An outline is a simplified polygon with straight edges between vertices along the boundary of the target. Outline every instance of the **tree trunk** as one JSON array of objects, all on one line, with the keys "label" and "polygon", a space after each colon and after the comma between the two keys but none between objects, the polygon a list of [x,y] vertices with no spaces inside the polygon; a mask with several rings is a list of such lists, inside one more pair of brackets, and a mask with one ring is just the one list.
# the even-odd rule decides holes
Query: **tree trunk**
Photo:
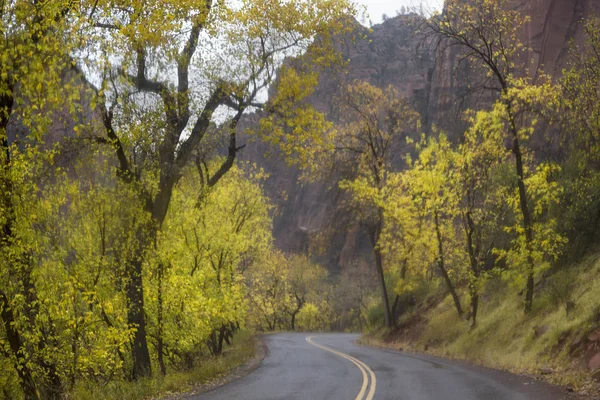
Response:
[{"label": "tree trunk", "polygon": [[477,291],[471,290],[470,295],[471,293],[471,300],[470,313],[471,321],[470,326],[471,328],[475,328],[477,323],[477,319],[478,303],[479,297]]},{"label": "tree trunk", "polygon": [[434,220],[435,224],[436,234],[438,245],[438,258],[437,262],[438,268],[447,286],[454,301],[459,317],[462,317],[463,313],[460,301],[453,284],[449,276],[445,267],[444,255],[443,248],[443,241],[439,224],[438,212],[436,211],[434,214]]},{"label": "tree trunk", "polygon": [[394,321],[396,321],[398,317],[399,311],[400,300],[400,296],[396,294],[391,310],[391,314]]},{"label": "tree trunk", "polygon": [[298,311],[294,311],[291,315],[291,325],[290,327],[293,332],[295,329],[295,319]]},{"label": "tree trunk", "polygon": [[[132,353],[133,363],[132,376],[133,380],[143,377],[151,376],[152,373],[147,341],[145,316],[144,313],[144,301],[142,271],[142,266],[143,260],[141,252],[136,259],[132,261],[128,267],[128,278],[126,291],[128,302],[128,325],[136,328],[132,345]],[[143,253],[144,248],[138,250]]]},{"label": "tree trunk", "polygon": [[515,166],[518,178],[519,203],[523,221],[523,227],[525,232],[525,236],[527,256],[527,277],[524,312],[529,314],[532,309],[534,285],[534,263],[532,255],[533,245],[533,230],[531,216],[527,199],[527,194],[524,179],[524,174],[522,156],[517,129],[511,106],[508,100],[506,104],[510,122],[510,126],[513,142],[512,151],[515,158]]},{"label": "tree trunk", "polygon": [[222,325],[219,331],[218,343],[217,352],[218,355],[221,355],[223,350],[223,344],[225,336],[226,330],[226,326],[224,325]]},{"label": "tree trunk", "polygon": [[158,272],[157,277],[158,281],[157,306],[158,307],[157,314],[157,357],[161,373],[163,376],[166,375],[166,367],[164,361],[164,354],[163,331],[164,328],[163,323],[163,282],[164,266],[162,262],[159,262],[158,267]]},{"label": "tree trunk", "polygon": [[291,331],[295,330],[295,323],[296,317],[299,312],[303,306],[305,302],[304,299],[299,297],[296,293],[294,294],[296,299],[297,305],[296,309],[291,313]]},{"label": "tree trunk", "polygon": [[380,283],[385,321],[385,325],[388,329],[393,327],[393,320],[391,317],[391,311],[388,296],[385,280],[384,272],[383,267],[383,262],[381,253],[377,245],[374,245],[373,252],[375,257],[377,273]]},{"label": "tree trunk", "polygon": [[472,219],[470,210],[464,216],[467,241],[467,249],[469,257],[472,276],[469,281],[469,288],[471,300],[470,311],[471,328],[475,327],[477,322],[478,298],[478,285],[480,272],[478,256],[480,249],[481,242],[476,238],[476,245],[472,239],[475,232],[475,225]]},{"label": "tree trunk", "polygon": [[38,400],[39,398],[32,372],[29,367],[26,358],[26,354],[23,350],[21,335],[15,327],[18,326],[11,308],[10,308],[8,299],[4,293],[0,292],[0,314],[4,327],[8,344],[13,355],[16,361],[15,369],[19,377],[20,384],[24,395],[25,400]]}]

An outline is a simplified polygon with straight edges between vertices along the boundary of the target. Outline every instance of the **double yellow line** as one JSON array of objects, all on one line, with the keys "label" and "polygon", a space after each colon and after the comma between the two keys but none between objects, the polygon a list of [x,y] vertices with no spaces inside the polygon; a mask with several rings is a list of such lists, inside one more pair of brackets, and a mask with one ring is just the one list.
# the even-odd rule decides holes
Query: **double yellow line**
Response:
[{"label": "double yellow line", "polygon": [[[376,378],[374,372],[363,362],[353,357],[341,352],[332,349],[314,342],[313,340],[314,336],[306,337],[306,341],[313,346],[332,353],[348,360],[355,364],[361,371],[363,378],[363,382],[360,390],[355,400],[372,400],[374,396],[376,388]],[[365,398],[365,393],[367,392],[367,387],[369,390]],[[370,378],[370,388],[369,385],[369,376]]]}]

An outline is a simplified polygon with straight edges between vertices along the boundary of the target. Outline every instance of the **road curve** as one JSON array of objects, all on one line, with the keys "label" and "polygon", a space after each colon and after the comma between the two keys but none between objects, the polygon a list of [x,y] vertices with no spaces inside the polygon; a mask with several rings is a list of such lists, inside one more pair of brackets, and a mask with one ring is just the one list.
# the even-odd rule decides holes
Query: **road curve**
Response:
[{"label": "road curve", "polygon": [[264,336],[268,354],[259,368],[245,377],[209,392],[196,396],[191,399],[224,400],[240,399],[249,400],[290,399],[325,400],[381,400],[385,399],[418,400],[551,400],[576,399],[563,388],[548,385],[530,378],[429,356],[417,356],[390,350],[360,346],[354,343],[359,336],[351,334],[313,334],[285,333]]}]

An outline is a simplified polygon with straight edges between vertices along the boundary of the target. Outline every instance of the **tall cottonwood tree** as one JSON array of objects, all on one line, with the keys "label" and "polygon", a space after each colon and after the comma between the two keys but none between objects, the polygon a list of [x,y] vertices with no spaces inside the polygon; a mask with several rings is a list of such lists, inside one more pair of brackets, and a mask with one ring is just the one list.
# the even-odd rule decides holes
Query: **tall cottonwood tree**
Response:
[{"label": "tall cottonwood tree", "polygon": [[[127,292],[129,303],[128,322],[137,328],[132,346],[133,378],[152,374],[146,335],[143,284],[144,252],[150,248],[167,212],[173,189],[193,155],[202,145],[211,124],[218,123],[224,126],[226,153],[221,164],[212,171],[206,171],[206,186],[214,186],[233,165],[237,154],[244,146],[237,143],[237,126],[244,113],[264,106],[265,89],[269,87],[284,57],[302,53],[310,46],[315,61],[324,64],[333,61],[328,38],[345,29],[348,15],[354,14],[354,6],[346,0],[297,0],[286,2],[271,0],[233,2],[208,0],[194,1],[157,0],[150,2],[128,1],[117,5],[107,1],[93,2],[86,11],[90,21],[88,46],[77,54],[79,69],[91,84],[96,83],[95,93],[105,131],[98,139],[113,147],[118,160],[117,175],[138,189],[140,205],[152,216],[152,223],[134,232],[138,239],[137,255],[129,262]],[[305,94],[297,89],[314,83],[288,68],[279,75],[279,91],[284,93],[286,104]],[[320,41],[312,41],[318,34]]]},{"label": "tall cottonwood tree", "polygon": [[514,158],[514,166],[518,181],[519,208],[522,222],[528,272],[525,290],[525,312],[531,312],[533,299],[535,266],[532,254],[533,250],[534,232],[531,211],[525,181],[524,155],[522,149],[523,133],[522,120],[514,113],[514,100],[510,93],[516,78],[515,73],[525,66],[518,62],[526,49],[519,39],[519,32],[528,19],[515,10],[509,8],[506,0],[478,0],[467,2],[452,0],[447,2],[443,12],[434,16],[429,20],[427,28],[438,39],[436,43],[440,46],[459,46],[462,51],[462,59],[474,60],[477,68],[483,68],[492,82],[491,90],[496,93],[501,104],[506,110],[506,127],[512,143],[511,148]]},{"label": "tall cottonwood tree", "polygon": [[386,327],[392,327],[394,322],[392,317],[385,277],[385,269],[380,240],[385,225],[383,204],[387,193],[386,186],[388,174],[401,165],[400,151],[408,136],[414,135],[418,128],[419,118],[406,101],[400,97],[398,92],[391,86],[384,90],[375,87],[365,82],[357,82],[349,86],[341,102],[341,114],[346,116],[346,122],[337,129],[334,138],[335,149],[343,154],[346,161],[355,165],[355,178],[341,181],[340,186],[351,194],[352,202],[360,224],[369,237],[375,261],[375,265],[380,287]]}]

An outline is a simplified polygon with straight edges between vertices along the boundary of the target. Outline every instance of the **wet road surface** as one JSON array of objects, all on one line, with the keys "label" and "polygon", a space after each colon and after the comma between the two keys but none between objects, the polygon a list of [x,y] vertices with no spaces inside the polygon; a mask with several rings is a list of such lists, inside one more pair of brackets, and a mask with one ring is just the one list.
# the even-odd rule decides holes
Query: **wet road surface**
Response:
[{"label": "wet road surface", "polygon": [[260,367],[245,377],[209,392],[197,396],[192,399],[223,400],[243,399],[252,400],[288,399],[327,400],[382,400],[387,399],[410,400],[540,400],[576,399],[563,388],[552,386],[530,378],[495,370],[429,356],[417,356],[397,351],[360,346],[354,343],[360,335],[346,334],[316,334],[284,333],[264,336],[267,354]]}]

